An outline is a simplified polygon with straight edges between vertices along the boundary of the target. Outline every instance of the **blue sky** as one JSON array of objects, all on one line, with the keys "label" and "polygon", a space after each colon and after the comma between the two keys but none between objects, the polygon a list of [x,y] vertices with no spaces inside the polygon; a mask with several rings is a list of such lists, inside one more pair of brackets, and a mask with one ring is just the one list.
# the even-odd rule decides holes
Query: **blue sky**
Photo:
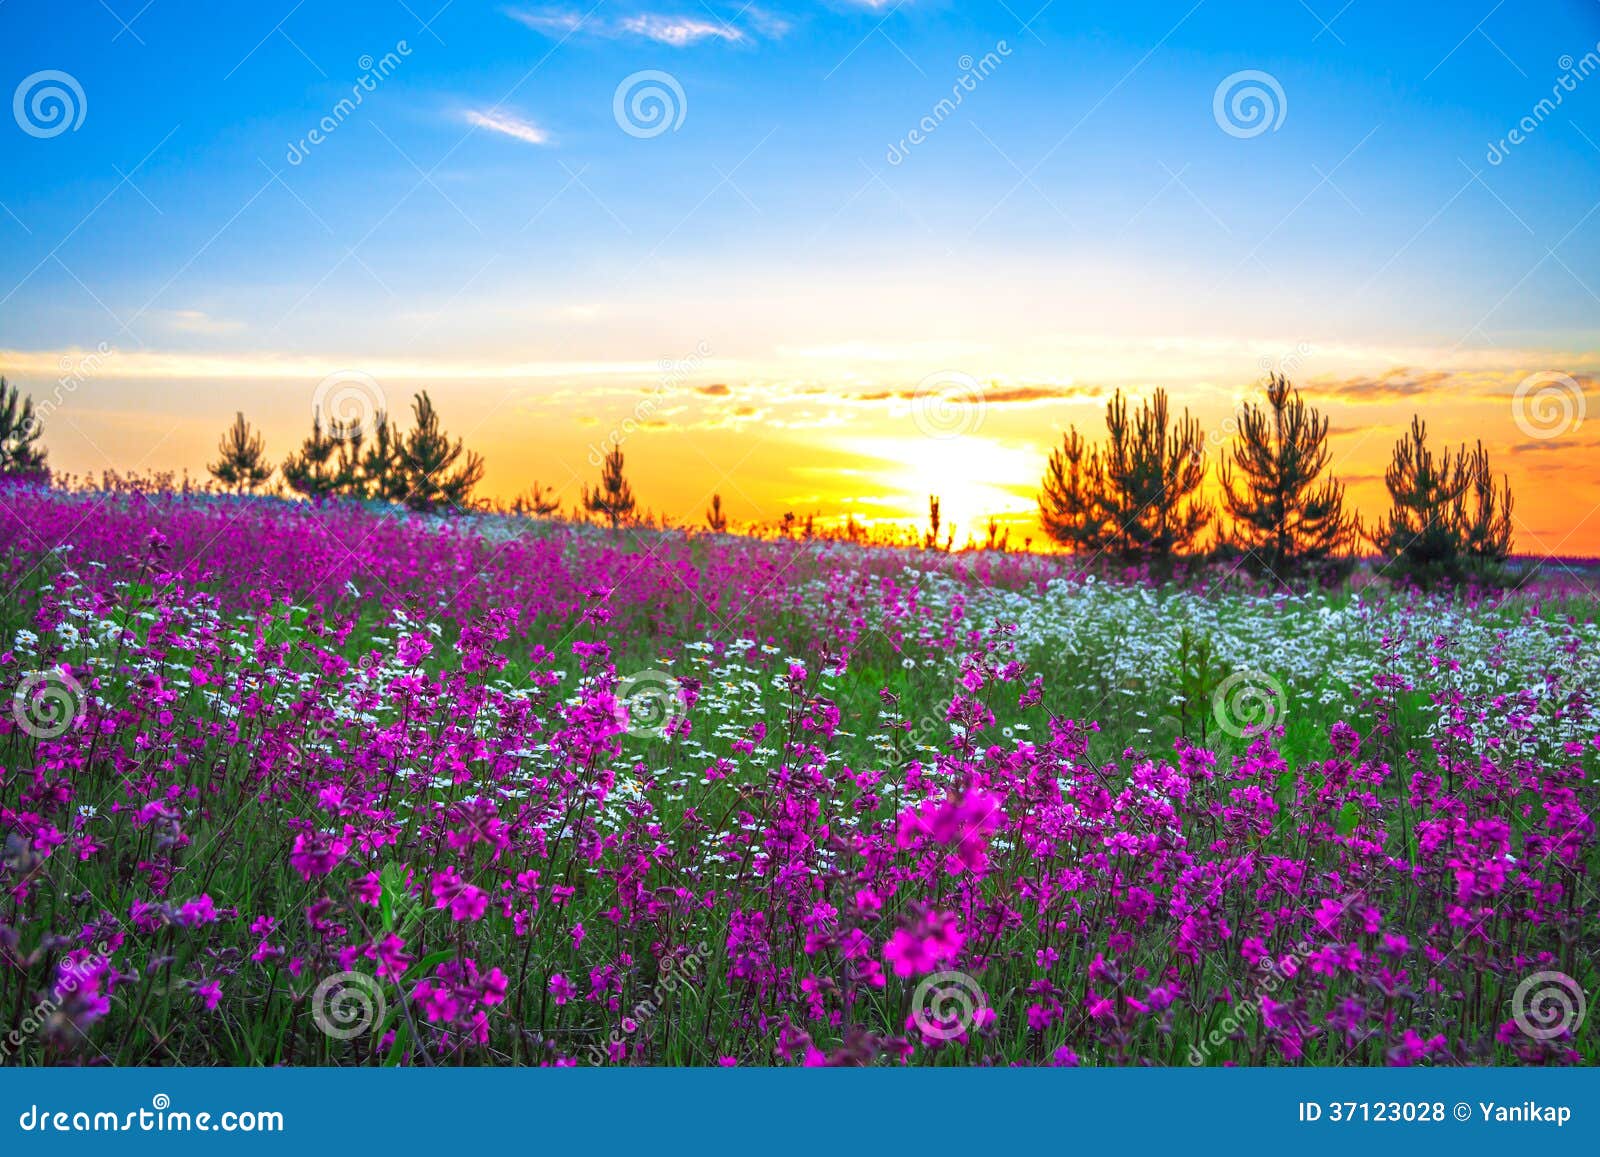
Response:
[{"label": "blue sky", "polygon": [[[443,4],[436,0],[210,5],[167,0],[9,1],[0,6],[8,89],[43,69],[69,73],[85,96],[81,126],[45,137],[0,121],[0,357],[16,380],[47,383],[61,357],[106,343],[120,358],[78,402],[182,413],[196,381],[212,382],[204,422],[247,403],[271,423],[279,393],[300,401],[319,367],[372,366],[397,382],[503,381],[522,398],[600,399],[639,370],[709,347],[708,377],[809,387],[894,386],[956,363],[984,381],[1191,385],[1197,394],[1247,385],[1260,355],[1311,347],[1305,376],[1335,382],[1417,366],[1506,377],[1539,369],[1590,370],[1600,309],[1600,76],[1582,78],[1494,165],[1485,155],[1600,44],[1600,4],[1584,2],[1393,5],[1366,0],[1271,3],[779,3]],[[641,69],[669,73],[683,93],[682,125],[647,139],[623,131],[613,113],[618,84]],[[1214,113],[1218,85],[1246,69],[1271,76],[1282,121],[1255,136],[1228,132]],[[387,52],[394,66],[297,164],[288,155]],[[57,423],[67,459],[89,466],[92,418]],[[947,117],[934,110],[986,53],[994,63]],[[888,155],[927,116],[937,124],[895,164]],[[188,447],[153,464],[192,464]]]}]

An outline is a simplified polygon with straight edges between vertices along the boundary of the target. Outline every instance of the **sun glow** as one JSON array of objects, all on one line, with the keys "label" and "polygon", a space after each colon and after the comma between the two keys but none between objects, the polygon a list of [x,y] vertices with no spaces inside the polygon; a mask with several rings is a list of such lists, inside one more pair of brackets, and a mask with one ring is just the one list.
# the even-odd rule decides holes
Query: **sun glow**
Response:
[{"label": "sun glow", "polygon": [[1009,446],[975,436],[950,439],[915,437],[879,437],[839,440],[838,448],[861,458],[863,491],[874,496],[863,500],[862,514],[867,521],[896,521],[926,524],[929,496],[940,498],[943,533],[953,526],[958,544],[969,535],[982,539],[990,516],[1007,525],[1032,519],[1038,468],[1033,450]]}]

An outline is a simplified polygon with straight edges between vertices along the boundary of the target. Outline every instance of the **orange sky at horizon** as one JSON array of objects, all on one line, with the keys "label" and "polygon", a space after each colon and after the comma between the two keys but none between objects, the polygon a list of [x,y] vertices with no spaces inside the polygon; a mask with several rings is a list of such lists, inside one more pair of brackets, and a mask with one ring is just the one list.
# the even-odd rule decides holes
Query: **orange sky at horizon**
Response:
[{"label": "orange sky at horizon", "polygon": [[1444,359],[1452,369],[1424,371],[1351,352],[1259,345],[1164,351],[1117,375],[1109,352],[1074,358],[1094,374],[1047,378],[1018,367],[994,376],[876,360],[858,350],[824,351],[805,365],[720,361],[700,347],[673,361],[582,365],[384,366],[328,376],[326,364],[122,351],[0,351],[0,369],[40,406],[51,465],[62,474],[168,470],[202,478],[223,429],[239,409],[265,434],[270,459],[279,463],[308,431],[314,396],[366,412],[381,404],[408,422],[411,394],[428,387],[448,430],[484,456],[488,468],[480,496],[507,502],[539,481],[571,508],[597,476],[599,456],[619,437],[640,505],[679,524],[699,524],[714,492],[735,525],[774,524],[785,514],[910,527],[925,524],[928,495],[937,494],[958,543],[983,536],[990,516],[1010,529],[1012,541],[1039,536],[1034,499],[1047,457],[1070,424],[1095,441],[1103,434],[1104,402],[1118,386],[1135,399],[1167,387],[1175,410],[1192,409],[1208,436],[1210,488],[1239,404],[1259,396],[1263,370],[1281,367],[1330,420],[1333,471],[1368,524],[1388,506],[1382,471],[1414,412],[1423,415],[1436,448],[1482,440],[1515,492],[1515,541],[1518,554],[1600,557],[1600,356],[1515,352]]}]

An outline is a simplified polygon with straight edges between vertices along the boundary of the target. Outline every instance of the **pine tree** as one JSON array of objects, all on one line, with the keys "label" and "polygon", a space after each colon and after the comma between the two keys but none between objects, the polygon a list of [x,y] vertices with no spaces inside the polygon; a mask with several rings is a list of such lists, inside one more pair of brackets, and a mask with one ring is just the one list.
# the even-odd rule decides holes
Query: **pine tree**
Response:
[{"label": "pine tree", "polygon": [[402,500],[415,511],[435,511],[445,506],[458,511],[470,508],[472,492],[482,479],[485,466],[480,456],[465,449],[461,439],[451,440],[441,427],[439,416],[426,392],[416,394],[413,405],[414,425],[399,447],[398,460],[403,482]]},{"label": "pine tree", "polygon": [[264,437],[247,423],[242,412],[237,412],[235,421],[222,436],[219,442],[219,460],[206,468],[223,485],[241,494],[252,493],[270,478],[274,468],[266,459]]},{"label": "pine tree", "polygon": [[18,387],[8,385],[4,377],[0,377],[0,476],[29,476],[43,474],[46,463],[47,451],[38,443],[43,431],[42,422],[36,417],[31,396],[23,397]]},{"label": "pine tree", "polygon": [[1103,478],[1097,453],[1089,449],[1073,426],[1063,437],[1061,448],[1051,453],[1038,502],[1041,524],[1049,537],[1079,554],[1100,551],[1107,543],[1106,526],[1099,499]]},{"label": "pine tree", "polygon": [[312,433],[303,443],[299,451],[293,453],[282,463],[280,470],[283,480],[291,490],[311,499],[321,499],[349,493],[356,482],[356,458],[352,452],[352,444],[359,446],[360,429],[348,429],[336,420],[332,421],[328,430],[324,430],[320,410],[314,413]]},{"label": "pine tree", "polygon": [[546,489],[535,479],[526,495],[518,495],[512,507],[514,513],[527,517],[547,517],[559,513],[560,503],[553,489]]},{"label": "pine tree", "polygon": [[929,510],[928,529],[924,536],[924,548],[931,550],[940,550],[941,504],[938,496],[930,495],[928,500]]},{"label": "pine tree", "polygon": [[583,498],[585,508],[608,519],[613,530],[631,519],[637,502],[624,473],[624,458],[620,445],[615,445],[602,462],[600,486],[592,491],[584,487]]},{"label": "pine tree", "polygon": [[1500,565],[1510,554],[1512,497],[1508,479],[1497,490],[1487,454],[1481,443],[1470,453],[1464,445],[1453,455],[1448,449],[1436,460],[1426,441],[1426,426],[1415,415],[1409,432],[1396,445],[1385,479],[1391,498],[1391,511],[1369,538],[1387,560],[1389,569],[1426,587],[1467,578],[1492,579],[1500,578]]},{"label": "pine tree", "polygon": [[359,471],[358,496],[382,502],[399,502],[407,496],[407,481],[401,453],[404,439],[385,411],[379,410],[375,416],[373,441],[360,456]]},{"label": "pine tree", "polygon": [[1466,480],[1447,449],[1439,462],[1427,445],[1425,424],[1415,415],[1409,432],[1396,445],[1384,479],[1391,498],[1391,511],[1370,537],[1375,547],[1397,569],[1425,581],[1432,581],[1452,566],[1458,549],[1453,525],[1454,513],[1463,496]]},{"label": "pine tree", "polygon": [[1354,520],[1345,516],[1343,485],[1333,478],[1322,478],[1329,466],[1328,419],[1309,407],[1284,376],[1275,374],[1267,381],[1267,406],[1247,402],[1241,414],[1239,434],[1229,456],[1223,458],[1221,473],[1224,505],[1234,524],[1230,542],[1274,575],[1283,576],[1319,563],[1353,545],[1356,529]]},{"label": "pine tree", "polygon": [[[1480,578],[1495,577],[1499,567],[1510,555],[1512,531],[1511,518],[1513,503],[1508,477],[1502,476],[1501,489],[1496,490],[1487,452],[1480,440],[1474,451],[1465,457],[1464,469],[1471,480],[1461,502],[1458,518],[1463,553],[1469,561],[1468,568]],[[1466,510],[1466,494],[1473,498],[1471,513]]]},{"label": "pine tree", "polygon": [[1108,441],[1100,456],[1099,507],[1108,525],[1111,548],[1126,560],[1162,561],[1191,548],[1212,517],[1211,507],[1196,495],[1204,479],[1204,442],[1199,423],[1185,411],[1181,421],[1170,421],[1166,392],[1159,388],[1131,422],[1120,389],[1107,407]]},{"label": "pine tree", "polygon": [[711,504],[706,513],[707,526],[709,531],[717,534],[726,533],[728,528],[728,521],[721,502],[720,493],[714,493]]}]

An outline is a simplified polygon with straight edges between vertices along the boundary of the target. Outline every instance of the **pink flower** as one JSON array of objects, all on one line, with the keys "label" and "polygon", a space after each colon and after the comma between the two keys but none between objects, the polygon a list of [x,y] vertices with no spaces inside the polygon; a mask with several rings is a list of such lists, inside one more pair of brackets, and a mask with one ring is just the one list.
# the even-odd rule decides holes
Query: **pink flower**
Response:
[{"label": "pink flower", "polygon": [[901,849],[912,848],[920,838],[951,847],[951,853],[945,869],[955,876],[964,868],[978,873],[987,867],[987,850],[990,837],[1004,819],[1003,797],[981,789],[940,800],[926,800],[917,809],[908,809],[900,814],[896,842]]},{"label": "pink flower", "polygon": [[957,927],[957,920],[953,914],[930,911],[924,913],[909,927],[898,929],[884,946],[884,956],[897,976],[906,977],[928,973],[957,959],[964,943],[964,937]]},{"label": "pink flower", "polygon": [[482,889],[465,882],[453,868],[446,868],[434,877],[431,888],[436,908],[440,909],[448,907],[455,922],[475,922],[486,914],[488,906],[488,896]]},{"label": "pink flower", "polygon": [[297,836],[289,858],[291,866],[308,882],[315,876],[330,874],[349,849],[347,840],[318,832],[303,832]]},{"label": "pink flower", "polygon": [[479,997],[484,1006],[493,1006],[504,1002],[508,989],[508,980],[500,968],[496,967],[490,970],[488,974],[481,978]]},{"label": "pink flower", "polygon": [[213,923],[218,919],[213,900],[208,894],[203,894],[184,903],[177,914],[177,922],[186,927],[193,927]]},{"label": "pink flower", "polygon": [[406,941],[396,934],[391,932],[365,950],[364,956],[377,962],[377,975],[381,978],[399,980],[405,973],[412,963],[412,957],[403,951]]},{"label": "pink flower", "polygon": [[193,987],[194,994],[201,999],[207,1011],[214,1011],[220,1001],[222,994],[219,984],[214,981],[208,981]]},{"label": "pink flower", "polygon": [[549,978],[548,987],[558,1007],[564,1005],[576,995],[576,989],[562,973],[555,973]]},{"label": "pink flower", "polygon": [[377,872],[369,872],[352,886],[352,893],[359,902],[375,907],[379,904],[382,894],[382,887],[380,877]]},{"label": "pink flower", "polygon": [[425,634],[417,633],[406,636],[400,644],[397,651],[397,658],[400,665],[406,667],[413,667],[433,651],[433,644]]},{"label": "pink flower", "polygon": [[70,951],[57,967],[57,976],[53,991],[61,1016],[80,1031],[110,1011],[109,997],[115,985],[117,976],[110,963],[86,949]]},{"label": "pink flower", "polygon": [[1389,1049],[1389,1061],[1393,1066],[1408,1067],[1432,1054],[1446,1048],[1446,1039],[1441,1033],[1429,1038],[1423,1038],[1413,1030],[1407,1028],[1401,1041]]},{"label": "pink flower", "polygon": [[453,1020],[460,1009],[460,1003],[451,987],[447,984],[439,983],[431,977],[420,982],[412,995],[423,1007],[425,1018],[431,1023]]}]

